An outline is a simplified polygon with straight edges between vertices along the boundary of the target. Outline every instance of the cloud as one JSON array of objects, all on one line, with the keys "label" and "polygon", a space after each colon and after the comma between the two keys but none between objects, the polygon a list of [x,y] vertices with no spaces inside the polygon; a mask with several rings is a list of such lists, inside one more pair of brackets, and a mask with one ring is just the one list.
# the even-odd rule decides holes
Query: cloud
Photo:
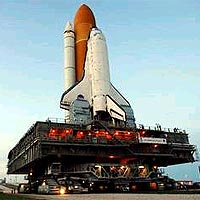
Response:
[{"label": "cloud", "polygon": [[198,21],[196,17],[192,16],[191,17],[187,17],[181,18],[176,21],[179,23],[185,23],[183,24],[188,23],[197,23]]}]

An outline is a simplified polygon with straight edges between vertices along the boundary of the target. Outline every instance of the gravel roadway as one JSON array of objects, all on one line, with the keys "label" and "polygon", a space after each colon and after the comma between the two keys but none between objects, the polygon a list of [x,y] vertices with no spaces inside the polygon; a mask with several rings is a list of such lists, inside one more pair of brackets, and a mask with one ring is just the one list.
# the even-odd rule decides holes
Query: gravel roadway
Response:
[{"label": "gravel roadway", "polygon": [[11,193],[12,189],[9,188],[2,185],[0,185],[0,190],[5,193]]},{"label": "gravel roadway", "polygon": [[36,195],[32,194],[30,195],[20,194],[20,196],[21,196],[33,199],[42,200],[200,200],[200,194],[118,194],[114,193],[116,194],[74,194],[58,195]]}]

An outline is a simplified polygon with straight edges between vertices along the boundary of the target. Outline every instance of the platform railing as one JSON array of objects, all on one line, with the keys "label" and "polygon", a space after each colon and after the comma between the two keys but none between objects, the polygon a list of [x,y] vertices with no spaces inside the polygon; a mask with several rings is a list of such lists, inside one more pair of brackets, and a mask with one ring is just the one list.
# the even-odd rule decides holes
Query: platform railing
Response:
[{"label": "platform railing", "polygon": [[155,126],[148,126],[141,124],[136,124],[136,127],[139,129],[152,130],[161,131],[175,133],[186,133],[186,131],[182,129],[178,128],[174,127],[176,128],[167,128],[163,127],[159,124],[155,124]]}]

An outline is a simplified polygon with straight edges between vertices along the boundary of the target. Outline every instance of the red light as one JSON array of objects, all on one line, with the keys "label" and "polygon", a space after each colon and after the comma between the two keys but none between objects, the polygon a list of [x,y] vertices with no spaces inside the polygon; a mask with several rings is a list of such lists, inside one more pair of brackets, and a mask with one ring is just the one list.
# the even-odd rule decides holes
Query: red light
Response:
[{"label": "red light", "polygon": [[157,148],[159,146],[156,144],[155,143],[154,148]]},{"label": "red light", "polygon": [[84,137],[84,133],[82,131],[78,131],[77,133],[77,137],[78,139],[82,139]]},{"label": "red light", "polygon": [[57,131],[56,129],[50,129],[50,130],[49,134],[52,135],[56,135]]},{"label": "red light", "polygon": [[70,130],[67,129],[66,131],[65,129],[65,133],[68,134],[70,133]]},{"label": "red light", "polygon": [[119,132],[115,132],[115,135],[119,135]]},{"label": "red light", "polygon": [[100,134],[101,136],[105,136],[105,131],[101,131]]},{"label": "red light", "polygon": [[131,132],[125,132],[124,139],[129,140],[131,140],[132,135]]},{"label": "red light", "polygon": [[95,131],[94,134],[95,137],[98,137],[99,135],[99,131]]},{"label": "red light", "polygon": [[57,135],[57,129],[50,129],[49,133],[49,137],[55,139],[56,139]]},{"label": "red light", "polygon": [[108,134],[107,133],[106,138],[109,140],[113,139],[112,138],[112,136]]},{"label": "red light", "polygon": [[55,133],[57,131],[55,129],[51,129],[51,133]]},{"label": "red light", "polygon": [[109,158],[113,158],[115,157],[111,155],[110,157],[109,155]]}]

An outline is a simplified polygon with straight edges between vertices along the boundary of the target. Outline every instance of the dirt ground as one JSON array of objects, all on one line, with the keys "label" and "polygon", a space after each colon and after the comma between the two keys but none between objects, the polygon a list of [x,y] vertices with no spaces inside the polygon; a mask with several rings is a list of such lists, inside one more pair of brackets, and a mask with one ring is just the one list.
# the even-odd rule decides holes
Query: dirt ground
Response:
[{"label": "dirt ground", "polygon": [[60,196],[54,195],[27,195],[22,195],[25,197],[40,200],[65,200],[63,199],[72,200],[200,200],[200,194],[120,194],[114,193],[116,194],[74,194],[58,195]]}]

